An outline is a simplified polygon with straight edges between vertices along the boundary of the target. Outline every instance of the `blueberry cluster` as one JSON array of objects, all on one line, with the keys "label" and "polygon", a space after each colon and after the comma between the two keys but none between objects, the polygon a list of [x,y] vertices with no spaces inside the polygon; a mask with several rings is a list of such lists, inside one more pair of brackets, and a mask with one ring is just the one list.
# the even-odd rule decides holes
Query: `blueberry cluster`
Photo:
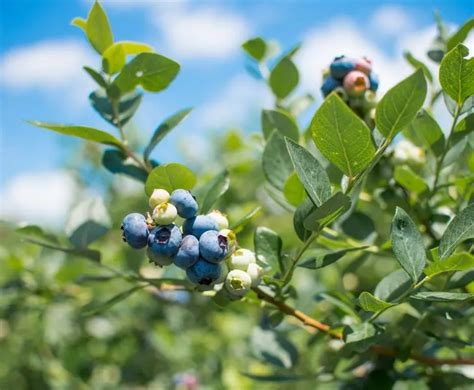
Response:
[{"label": "blueberry cluster", "polygon": [[353,110],[368,122],[370,122],[374,113],[373,110],[376,104],[375,94],[378,88],[379,83],[378,78],[372,71],[372,65],[370,59],[364,58],[355,59],[344,56],[340,56],[335,58],[323,75],[323,82],[321,90],[324,97],[328,96],[333,91],[339,95]]},{"label": "blueberry cluster", "polygon": [[[206,215],[198,215],[198,203],[194,197],[188,190],[178,189],[170,193],[163,189],[155,189],[148,201],[153,214],[147,216],[137,213],[131,213],[125,217],[122,224],[123,238],[132,248],[139,249],[147,247],[147,254],[150,261],[159,266],[166,266],[172,264],[185,270],[188,280],[194,284],[207,288],[222,283],[231,298],[241,297],[253,286],[259,283],[262,269],[256,264],[255,255],[251,251],[244,249],[237,249],[236,234],[228,228],[228,221],[225,215],[217,210],[212,211]],[[176,224],[178,216],[182,218],[183,222],[181,228]]]}]

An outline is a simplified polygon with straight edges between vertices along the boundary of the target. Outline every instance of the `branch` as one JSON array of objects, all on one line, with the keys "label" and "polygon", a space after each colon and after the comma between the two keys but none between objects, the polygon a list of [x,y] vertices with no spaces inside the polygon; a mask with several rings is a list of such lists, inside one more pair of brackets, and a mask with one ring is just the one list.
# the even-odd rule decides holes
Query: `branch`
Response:
[{"label": "branch", "polygon": [[[284,302],[276,299],[259,288],[252,288],[259,298],[271,304],[276,307],[282,312],[290,316],[297,318],[304,325],[323,332],[337,339],[343,339],[343,334],[338,330],[332,329],[330,325],[321,322],[313,318],[305,313],[290,306]],[[474,358],[441,359],[429,356],[413,354],[409,354],[409,358],[423,364],[435,366],[442,365],[474,365]],[[397,349],[381,345],[373,345],[368,349],[372,352],[384,356],[397,357],[401,355]]]}]

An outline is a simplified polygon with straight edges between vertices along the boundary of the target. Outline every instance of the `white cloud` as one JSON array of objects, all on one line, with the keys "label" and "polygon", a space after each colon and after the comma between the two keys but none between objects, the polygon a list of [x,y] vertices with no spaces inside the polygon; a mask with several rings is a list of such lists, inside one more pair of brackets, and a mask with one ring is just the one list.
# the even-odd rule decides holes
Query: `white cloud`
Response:
[{"label": "white cloud", "polygon": [[69,98],[75,100],[80,97],[82,101],[84,97],[92,87],[93,83],[82,69],[83,65],[95,64],[96,60],[89,49],[83,43],[73,40],[46,40],[29,45],[15,48],[7,52],[0,60],[0,85],[19,91],[34,89],[42,90],[46,92],[62,92]]},{"label": "white cloud", "polygon": [[71,175],[64,171],[50,171],[37,174],[29,173],[16,176],[10,181],[6,185],[4,189],[0,194],[0,218],[17,223],[37,223],[43,226],[57,226],[64,221],[78,195],[79,190],[79,186]]},{"label": "white cloud", "polygon": [[215,128],[219,126],[224,126],[228,127],[242,125],[249,117],[253,109],[256,113],[263,106],[269,106],[272,104],[270,95],[264,83],[254,79],[250,76],[246,74],[238,74],[228,81],[228,82],[222,89],[215,94],[215,98],[203,104],[201,108],[196,113],[199,118],[199,122],[205,128]]},{"label": "white cloud", "polygon": [[371,24],[373,29],[377,31],[378,34],[387,35],[395,35],[406,32],[412,28],[412,21],[410,17],[404,9],[400,7],[391,5],[385,5],[376,9],[373,15]]},{"label": "white cloud", "polygon": [[241,44],[250,34],[247,22],[239,15],[222,9],[212,8],[196,8],[182,7],[181,3],[171,7],[157,8],[153,14],[155,25],[162,30],[167,50],[172,52],[177,57],[181,59],[196,58],[200,59],[204,58],[223,59],[238,52]]}]

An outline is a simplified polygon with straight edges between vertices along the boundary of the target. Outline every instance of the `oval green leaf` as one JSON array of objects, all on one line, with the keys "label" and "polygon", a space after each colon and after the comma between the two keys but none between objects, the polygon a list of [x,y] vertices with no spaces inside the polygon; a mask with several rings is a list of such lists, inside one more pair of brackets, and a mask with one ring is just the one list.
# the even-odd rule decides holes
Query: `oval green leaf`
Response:
[{"label": "oval green leaf", "polygon": [[194,174],[190,169],[183,165],[178,163],[167,163],[154,168],[148,176],[145,185],[145,191],[148,196],[150,196],[154,189],[164,189],[171,193],[176,189],[183,189],[190,190],[196,185],[196,178]]}]

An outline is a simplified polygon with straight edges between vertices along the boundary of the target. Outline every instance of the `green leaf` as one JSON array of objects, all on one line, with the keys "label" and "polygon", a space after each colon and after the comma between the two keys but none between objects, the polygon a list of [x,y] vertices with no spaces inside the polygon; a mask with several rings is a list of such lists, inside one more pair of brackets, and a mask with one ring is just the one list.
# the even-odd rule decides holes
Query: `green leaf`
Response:
[{"label": "green leaf", "polygon": [[83,66],[83,68],[91,77],[97,84],[104,88],[107,88],[107,84],[105,80],[101,74],[92,68],[87,66]]},{"label": "green leaf", "polygon": [[282,368],[291,368],[296,363],[298,356],[298,352],[295,346],[290,341],[274,330],[257,327],[252,333],[250,345],[251,345],[254,355],[259,359],[266,362]]},{"label": "green leaf", "polygon": [[79,17],[75,17],[71,22],[71,25],[73,25],[81,29],[86,33],[87,27],[87,20],[84,19]]},{"label": "green leaf", "polygon": [[412,122],[405,130],[404,134],[407,134],[409,139],[419,146],[431,149],[435,155],[439,155],[443,152],[445,144],[445,138],[441,128],[433,117],[425,110],[421,110]]},{"label": "green leaf", "polygon": [[107,16],[104,11],[100,4],[96,1],[90,11],[87,19],[86,30],[86,34],[91,44],[98,53],[101,54],[110,46],[113,44],[113,36],[109,22]]},{"label": "green leaf", "polygon": [[266,143],[262,158],[262,164],[263,172],[267,180],[276,188],[282,191],[288,177],[293,171],[293,166],[289,157],[285,141],[282,135],[280,135],[278,131],[274,130],[267,143]]},{"label": "green leaf", "polygon": [[74,126],[36,121],[28,121],[31,125],[52,130],[59,133],[73,136],[87,140],[109,145],[115,146],[121,149],[123,148],[122,143],[118,139],[106,132],[89,127],[83,126]]},{"label": "green leaf", "polygon": [[41,247],[65,253],[71,256],[76,256],[86,258],[96,262],[100,262],[101,258],[101,253],[97,250],[78,248],[71,248],[63,247],[53,243],[48,243],[41,240],[30,238],[28,238],[25,240],[35,245],[41,246]]},{"label": "green leaf", "polygon": [[28,239],[37,241],[38,242],[42,242],[52,244],[54,245],[58,243],[58,239],[55,235],[45,232],[41,227],[34,225],[28,225],[16,229],[15,232],[23,236]]},{"label": "green leaf", "polygon": [[454,273],[448,281],[446,289],[451,289],[462,288],[473,282],[474,282],[474,269],[471,270],[459,272]]},{"label": "green leaf", "polygon": [[123,174],[131,177],[141,182],[145,183],[148,176],[148,173],[142,168],[136,165],[131,161],[127,163],[127,156],[123,152],[116,150],[106,150],[103,155],[102,159],[102,163],[106,169],[115,174]]},{"label": "green leaf", "polygon": [[465,252],[456,253],[444,260],[436,261],[430,264],[425,268],[424,273],[428,276],[432,277],[445,272],[470,270],[468,269],[474,268],[474,256],[469,253]]},{"label": "green leaf", "polygon": [[462,106],[464,101],[470,96],[474,94],[474,58],[464,59],[468,56],[469,52],[468,48],[461,44],[459,44],[446,54],[440,64],[439,76],[440,84],[449,96],[457,103],[458,107]]},{"label": "green leaf", "polygon": [[261,208],[262,207],[257,207],[248,213],[243,217],[236,222],[230,225],[230,229],[237,233],[243,229],[252,219],[252,218],[260,212]]},{"label": "green leaf", "polygon": [[103,68],[105,72],[109,74],[113,74],[118,72],[125,66],[126,62],[127,56],[147,52],[152,52],[153,48],[146,44],[138,42],[128,41],[122,41],[112,44],[103,54]]},{"label": "green leaf", "polygon": [[97,305],[92,305],[84,308],[82,312],[82,316],[91,316],[96,314],[101,313],[109,309],[118,303],[126,299],[136,292],[142,289],[148,285],[139,285],[133,287],[118,294],[106,301]]},{"label": "green leaf", "polygon": [[423,179],[423,178],[418,175],[407,165],[401,166],[396,166],[394,173],[394,177],[395,181],[408,190],[415,193],[420,194],[428,190],[428,186]]},{"label": "green leaf", "polygon": [[320,206],[331,197],[331,187],[328,175],[325,170],[316,158],[308,151],[303,147],[287,138],[285,141],[292,164],[300,180],[314,204]]},{"label": "green leaf", "polygon": [[419,68],[421,68],[422,69],[424,73],[426,78],[431,82],[433,81],[433,77],[428,67],[421,61],[415,58],[410,52],[406,51],[404,54],[404,56],[407,61],[415,70]]},{"label": "green leaf", "polygon": [[319,269],[327,266],[337,261],[343,257],[348,253],[362,250],[368,247],[365,246],[361,246],[363,247],[349,248],[335,251],[319,250],[308,251],[303,261],[303,262],[298,265],[300,267],[310,269]]},{"label": "green leaf", "polygon": [[363,323],[357,324],[344,328],[344,340],[347,346],[351,349],[355,351],[360,353],[366,351],[378,338],[378,332],[374,325],[367,322]]},{"label": "green leaf", "polygon": [[157,92],[167,88],[177,75],[180,69],[180,65],[174,61],[168,58],[155,53],[140,53],[128,63],[124,67],[113,82],[113,86],[118,87],[122,94],[131,91],[140,84],[145,90],[152,92]]},{"label": "green leaf", "polygon": [[423,301],[436,302],[465,302],[470,301],[474,299],[474,293],[464,293],[442,292],[435,292],[427,291],[425,292],[419,292],[415,294],[410,296],[410,298]]},{"label": "green leaf", "polygon": [[370,130],[365,123],[336,94],[331,94],[324,102],[316,113],[312,121],[310,126],[314,142],[321,153],[348,176],[353,177],[366,168],[372,159],[375,153],[375,149]]},{"label": "green leaf", "polygon": [[377,298],[382,300],[391,302],[396,300],[406,291],[410,288],[412,284],[409,276],[404,270],[400,269],[394,271],[390,273],[381,280],[378,284],[375,289],[374,294]]},{"label": "green leaf", "polygon": [[267,50],[267,46],[265,41],[260,37],[256,37],[247,41],[242,44],[242,48],[243,48],[245,52],[258,62],[262,61],[265,57],[265,55]]},{"label": "green leaf", "polygon": [[426,263],[426,255],[422,237],[415,224],[407,213],[402,209],[397,207],[392,223],[392,230],[391,234],[392,244],[392,248],[396,258],[402,267],[411,278],[414,283],[416,283],[423,270]]},{"label": "green leaf", "polygon": [[394,305],[392,304],[379,299],[370,293],[368,292],[362,292],[359,296],[358,301],[359,299],[359,303],[363,310],[370,312],[377,312],[385,309]]},{"label": "green leaf", "polygon": [[230,183],[229,173],[226,169],[219,174],[214,177],[206,186],[207,190],[203,198],[200,202],[201,208],[200,213],[205,214],[209,212],[216,201],[228,190]]},{"label": "green leaf", "polygon": [[411,75],[389,90],[383,97],[377,106],[376,111],[376,116],[375,120],[377,128],[381,134],[388,138],[392,139],[397,133],[410,124],[422,106],[426,97],[427,89],[426,81],[422,69],[419,69]]},{"label": "green leaf", "polygon": [[262,110],[261,119],[262,130],[265,137],[265,139],[269,139],[272,134],[275,129],[283,136],[285,136],[295,140],[299,140],[299,131],[298,126],[294,118],[288,113],[280,109],[275,110]]},{"label": "green leaf", "polygon": [[318,231],[322,227],[330,224],[340,216],[350,209],[351,201],[349,197],[341,192],[337,192],[323,204],[311,211],[304,221],[304,226],[307,230]]},{"label": "green leaf", "polygon": [[441,238],[439,248],[439,255],[440,259],[444,259],[450,255],[460,243],[468,239],[474,238],[474,203],[472,203],[464,209],[450,222]]},{"label": "green leaf", "polygon": [[240,374],[253,380],[253,381],[264,382],[276,382],[281,383],[285,382],[308,381],[313,381],[317,379],[318,374],[312,375],[307,375],[285,374],[275,374],[267,375],[255,374],[248,372],[240,372]]},{"label": "green leaf", "polygon": [[471,18],[465,22],[455,33],[451,35],[446,44],[447,50],[449,51],[451,50],[460,43],[461,43],[466,39],[470,32],[474,27],[474,18]]},{"label": "green leaf", "polygon": [[101,198],[94,198],[83,201],[74,207],[65,226],[65,232],[68,236],[71,243],[75,248],[86,249],[90,244],[106,234],[111,226],[111,220],[106,208]]},{"label": "green leaf", "polygon": [[[117,114],[114,113],[114,109],[109,99],[103,90],[98,90],[93,92],[89,95],[89,99],[93,107],[99,114],[104,119],[114,126],[124,126],[133,117],[141,102],[143,95],[135,91],[120,97],[119,103],[117,105]],[[118,121],[115,120],[115,115],[118,115]]]},{"label": "green leaf", "polygon": [[471,113],[463,117],[463,118],[456,126],[453,133],[451,135],[451,149],[452,151],[452,146],[457,144],[462,141],[474,131],[474,113]]},{"label": "green leaf", "polygon": [[192,108],[187,108],[177,112],[169,117],[158,126],[145,150],[144,155],[144,159],[148,160],[150,155],[153,150],[169,132],[183,121],[189,114],[192,110]]},{"label": "green leaf", "polygon": [[299,74],[298,70],[296,66],[290,58],[286,56],[279,61],[272,70],[270,74],[269,83],[274,95],[281,99],[282,99],[289,95],[295,88],[298,84],[299,80]]},{"label": "green leaf", "polygon": [[277,233],[270,229],[265,227],[259,226],[256,230],[254,236],[254,245],[257,257],[257,258],[261,263],[268,264],[274,272],[279,271],[277,270],[283,271],[281,260],[282,241]]},{"label": "green leaf", "polygon": [[192,171],[184,165],[176,163],[167,163],[154,168],[148,176],[145,185],[145,191],[148,196],[150,196],[154,189],[164,189],[171,193],[176,189],[183,189],[190,190],[196,185],[196,177]]},{"label": "green leaf", "polygon": [[284,185],[283,192],[286,200],[292,205],[297,206],[303,202],[306,197],[305,189],[298,177],[295,171],[288,178]]},{"label": "green leaf", "polygon": [[310,237],[312,232],[304,227],[304,221],[311,213],[316,207],[312,201],[307,198],[299,205],[294,214],[293,223],[294,229],[299,239],[304,242]]}]

